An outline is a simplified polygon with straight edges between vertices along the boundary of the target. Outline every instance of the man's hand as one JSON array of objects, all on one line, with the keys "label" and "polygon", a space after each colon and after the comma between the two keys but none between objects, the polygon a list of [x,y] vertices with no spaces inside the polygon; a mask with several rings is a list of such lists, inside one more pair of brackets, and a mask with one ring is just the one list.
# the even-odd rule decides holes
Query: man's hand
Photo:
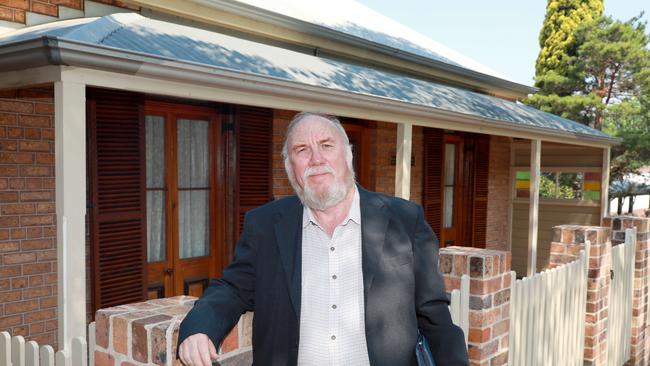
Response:
[{"label": "man's hand", "polygon": [[184,364],[188,366],[212,366],[212,360],[216,360],[217,356],[217,352],[214,345],[207,335],[202,333],[197,333],[185,339],[181,344],[179,348],[179,357]]}]

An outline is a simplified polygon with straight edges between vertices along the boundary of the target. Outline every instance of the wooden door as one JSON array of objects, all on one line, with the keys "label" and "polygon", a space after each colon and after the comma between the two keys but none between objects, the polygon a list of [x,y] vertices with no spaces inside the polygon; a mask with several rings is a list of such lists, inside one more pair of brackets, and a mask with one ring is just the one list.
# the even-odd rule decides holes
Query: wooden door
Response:
[{"label": "wooden door", "polygon": [[441,247],[450,246],[462,246],[485,247],[486,239],[489,150],[489,136],[465,133],[449,133],[438,129],[424,128],[424,137],[423,203],[426,219],[438,237]]},{"label": "wooden door", "polygon": [[181,295],[200,296],[207,285],[210,277],[216,277],[222,270],[217,243],[224,241],[223,229],[224,207],[222,192],[223,172],[220,168],[223,157],[223,150],[220,143],[221,127],[217,112],[211,108],[156,102],[147,102],[145,109],[146,193],[147,221],[147,280],[148,298],[154,298]]},{"label": "wooden door", "polygon": [[465,172],[464,167],[464,147],[463,140],[460,136],[452,135],[444,135],[443,142],[442,211],[442,228],[440,242],[442,246],[462,245],[463,233],[463,219],[466,215],[466,207],[463,202],[464,176]]}]

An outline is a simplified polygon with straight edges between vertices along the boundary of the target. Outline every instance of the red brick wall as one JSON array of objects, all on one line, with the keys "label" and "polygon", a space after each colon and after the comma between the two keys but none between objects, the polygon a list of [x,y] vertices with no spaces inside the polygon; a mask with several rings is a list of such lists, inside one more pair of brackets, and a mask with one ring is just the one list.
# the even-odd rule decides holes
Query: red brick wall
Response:
[{"label": "red brick wall", "polygon": [[[25,24],[26,20],[26,12],[30,12],[55,17],[59,17],[58,6],[64,6],[75,9],[83,10],[84,0],[0,0],[0,20]],[[139,11],[140,8],[135,6],[126,4],[120,1],[112,0],[95,0],[95,2]]]},{"label": "red brick wall", "polygon": [[56,314],[57,298],[55,205],[53,87],[35,89],[0,91],[0,331],[8,331],[13,335],[22,335],[39,343],[56,345]]},{"label": "red brick wall", "polygon": [[488,186],[488,210],[487,219],[486,248],[490,249],[507,250],[508,232],[508,214],[510,202],[510,195],[511,189],[509,180],[510,168],[510,139],[506,137],[491,136],[490,143],[489,173]]}]

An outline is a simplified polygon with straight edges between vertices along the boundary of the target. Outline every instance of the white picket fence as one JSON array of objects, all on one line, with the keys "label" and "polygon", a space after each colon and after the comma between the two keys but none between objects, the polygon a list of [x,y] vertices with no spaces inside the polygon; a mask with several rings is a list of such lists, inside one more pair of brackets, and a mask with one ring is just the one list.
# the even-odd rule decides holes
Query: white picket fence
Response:
[{"label": "white picket fence", "polygon": [[[586,307],[586,292],[588,261],[585,251],[582,251],[578,260],[562,266],[547,270],[530,277],[515,281],[515,273],[512,271],[513,283],[511,296],[509,365],[524,365],[528,366],[543,365],[583,365],[584,335],[584,323]],[[585,247],[588,253],[589,244]]]},{"label": "white picket fence", "polygon": [[468,275],[463,275],[461,278],[461,282],[460,289],[456,289],[451,292],[451,299],[449,308],[453,322],[462,329],[465,336],[466,345],[468,340],[469,324],[469,290],[470,280]]},{"label": "white picket fence", "polygon": [[625,239],[625,243],[612,248],[612,280],[610,284],[609,293],[608,326],[607,324],[608,334],[607,342],[608,350],[608,366],[619,366],[624,364],[630,357],[631,345],[630,341],[631,337],[632,315],[632,299],[635,262],[634,254],[636,243],[636,229],[626,229]]},{"label": "white picket fence", "polygon": [[88,330],[89,338],[88,342],[82,337],[72,338],[70,351],[62,350],[55,352],[51,345],[44,345],[39,347],[38,343],[32,341],[26,342],[22,336],[16,336],[12,337],[6,332],[0,332],[0,366],[94,366],[94,346],[95,324],[94,322],[89,325]]}]

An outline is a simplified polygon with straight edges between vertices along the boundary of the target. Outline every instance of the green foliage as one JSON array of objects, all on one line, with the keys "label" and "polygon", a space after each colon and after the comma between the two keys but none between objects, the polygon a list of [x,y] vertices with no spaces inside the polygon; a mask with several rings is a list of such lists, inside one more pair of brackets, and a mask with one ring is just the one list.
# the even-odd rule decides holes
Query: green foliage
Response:
[{"label": "green foliage", "polygon": [[[619,103],[627,99],[641,96],[650,82],[650,51],[647,47],[650,39],[645,32],[645,23],[640,20],[642,14],[626,22],[615,21],[608,17],[598,17],[590,21],[586,21],[573,28],[572,39],[573,43],[554,69],[543,70],[538,67],[535,84],[540,88],[540,92],[524,101],[531,106],[601,129],[607,107]],[[575,22],[567,20],[572,28]]]},{"label": "green foliage", "polygon": [[564,175],[560,175],[559,184],[557,184],[554,178],[556,173],[543,173],[540,177],[540,197],[544,198],[559,199],[574,199],[578,198],[574,187],[575,183],[571,178]]},{"label": "green foliage", "polygon": [[612,147],[612,155],[610,175],[610,181],[622,180],[624,175],[637,172],[639,168],[650,163],[650,103],[641,101],[642,98],[631,98],[619,103],[611,106],[605,111],[604,125],[603,130],[610,135],[618,137],[622,139],[622,144]]}]

